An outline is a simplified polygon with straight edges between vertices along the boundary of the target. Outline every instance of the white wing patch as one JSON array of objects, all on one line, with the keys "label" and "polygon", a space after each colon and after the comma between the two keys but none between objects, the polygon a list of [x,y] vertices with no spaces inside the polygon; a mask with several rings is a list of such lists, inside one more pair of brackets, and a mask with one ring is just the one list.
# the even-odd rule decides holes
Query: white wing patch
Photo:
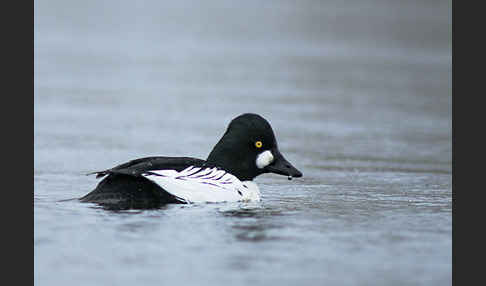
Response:
[{"label": "white wing patch", "polygon": [[260,193],[256,184],[250,181],[241,182],[238,178],[222,170],[215,168],[202,168],[191,166],[179,172],[172,170],[160,170],[150,171],[141,175],[157,184],[165,190],[178,198],[182,201],[189,203],[206,202],[230,202],[241,201],[260,200]]}]

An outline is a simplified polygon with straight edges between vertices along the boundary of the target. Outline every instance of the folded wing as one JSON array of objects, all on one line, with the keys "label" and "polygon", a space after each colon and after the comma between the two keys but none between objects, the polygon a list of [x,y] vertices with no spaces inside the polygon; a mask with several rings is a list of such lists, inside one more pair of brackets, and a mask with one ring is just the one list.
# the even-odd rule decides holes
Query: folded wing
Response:
[{"label": "folded wing", "polygon": [[244,195],[246,187],[239,179],[223,170],[216,168],[204,168],[191,166],[181,171],[171,170],[156,170],[143,173],[142,176],[150,180],[158,185],[171,194],[188,203],[203,202],[239,201],[244,199]]}]

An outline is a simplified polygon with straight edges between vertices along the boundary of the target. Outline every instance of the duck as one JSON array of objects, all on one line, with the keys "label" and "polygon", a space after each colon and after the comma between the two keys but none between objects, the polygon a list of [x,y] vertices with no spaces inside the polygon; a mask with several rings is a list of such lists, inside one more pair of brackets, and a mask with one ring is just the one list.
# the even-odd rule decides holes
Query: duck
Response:
[{"label": "duck", "polygon": [[119,209],[136,209],[155,208],[168,204],[218,203],[223,202],[238,202],[261,201],[260,189],[254,180],[257,176],[267,173],[272,173],[285,176],[290,180],[295,177],[300,177],[304,175],[288,161],[279,150],[276,138],[270,123],[260,115],[253,113],[244,113],[232,119],[223,135],[209,154],[206,160],[190,157],[164,157],[160,156],[139,158],[116,166],[107,170],[92,172],[86,175],[96,174],[96,178],[103,178],[98,184],[95,189],[78,199],[83,202],[96,203],[103,206]]}]

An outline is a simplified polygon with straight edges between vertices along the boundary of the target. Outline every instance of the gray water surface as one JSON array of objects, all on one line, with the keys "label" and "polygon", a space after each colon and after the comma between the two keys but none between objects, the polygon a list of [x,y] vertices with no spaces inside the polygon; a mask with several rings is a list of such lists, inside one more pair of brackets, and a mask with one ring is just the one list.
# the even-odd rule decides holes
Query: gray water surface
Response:
[{"label": "gray water surface", "polygon": [[[176,3],[159,1],[35,1],[34,54],[34,283],[40,285],[451,285],[452,273],[452,186],[451,1],[180,1]],[[183,205],[171,205],[155,210],[112,211],[75,200],[92,190],[99,181],[87,172],[106,169],[135,158],[150,156],[187,156],[206,158],[232,118],[247,111],[263,115],[272,125],[282,152],[305,176],[288,182],[286,177],[266,173],[256,179],[263,196],[262,202]]]}]

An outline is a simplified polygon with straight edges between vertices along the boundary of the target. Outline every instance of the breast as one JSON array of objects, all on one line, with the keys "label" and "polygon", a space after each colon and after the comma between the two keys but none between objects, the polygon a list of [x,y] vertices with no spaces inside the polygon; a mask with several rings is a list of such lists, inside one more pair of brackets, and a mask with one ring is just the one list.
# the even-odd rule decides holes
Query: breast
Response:
[{"label": "breast", "polygon": [[245,191],[243,193],[243,200],[246,201],[259,201],[261,200],[261,196],[260,191],[257,184],[255,182],[251,181],[243,181],[242,184],[245,189]]}]

